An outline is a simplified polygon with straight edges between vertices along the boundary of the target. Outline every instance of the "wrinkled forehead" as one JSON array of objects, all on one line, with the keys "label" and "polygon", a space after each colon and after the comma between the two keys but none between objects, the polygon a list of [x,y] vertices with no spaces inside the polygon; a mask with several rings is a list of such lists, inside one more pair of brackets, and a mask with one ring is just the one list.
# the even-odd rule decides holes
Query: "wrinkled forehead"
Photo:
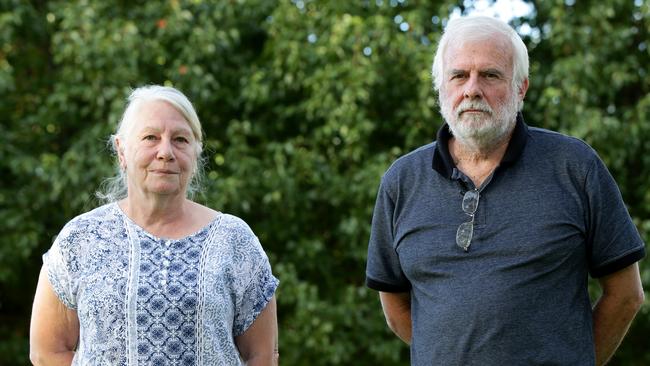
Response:
[{"label": "wrinkled forehead", "polygon": [[190,124],[181,111],[172,104],[164,100],[146,100],[138,102],[133,112],[132,125],[130,129],[131,133],[147,129],[160,129],[162,124],[174,123],[174,129],[192,132]]},{"label": "wrinkled forehead", "polygon": [[484,37],[473,37],[469,39],[450,40],[450,41],[443,54],[443,73],[448,73],[451,69],[460,70],[468,70],[474,68],[484,68],[499,69],[507,75],[512,76],[513,71],[514,51],[512,46],[508,40],[502,37],[494,36],[490,37],[486,36]]},{"label": "wrinkled forehead", "polygon": [[160,120],[165,121],[171,120],[169,121],[181,122],[189,128],[189,123],[181,111],[170,102],[163,100],[148,100],[141,103],[138,110],[138,116],[141,121],[156,121]]}]

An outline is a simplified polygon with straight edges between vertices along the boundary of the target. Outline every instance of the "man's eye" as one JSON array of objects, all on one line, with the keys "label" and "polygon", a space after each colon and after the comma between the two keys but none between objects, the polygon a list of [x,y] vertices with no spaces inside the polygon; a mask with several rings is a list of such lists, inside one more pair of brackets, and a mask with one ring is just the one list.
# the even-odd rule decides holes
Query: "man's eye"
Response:
[{"label": "man's eye", "polygon": [[484,75],[485,78],[488,79],[501,79],[501,74],[497,72],[485,72]]},{"label": "man's eye", "polygon": [[143,137],[143,141],[144,140],[152,141],[156,139],[156,136],[152,135],[147,135]]},{"label": "man's eye", "polygon": [[190,142],[189,141],[186,137],[182,137],[182,136],[180,137],[176,137],[175,140],[179,142],[186,143]]}]

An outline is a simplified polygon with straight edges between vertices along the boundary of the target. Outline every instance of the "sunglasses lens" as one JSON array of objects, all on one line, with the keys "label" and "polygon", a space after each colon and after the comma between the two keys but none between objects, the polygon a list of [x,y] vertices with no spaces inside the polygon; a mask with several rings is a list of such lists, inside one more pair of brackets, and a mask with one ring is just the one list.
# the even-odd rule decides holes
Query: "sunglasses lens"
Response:
[{"label": "sunglasses lens", "polygon": [[465,193],[463,197],[462,204],[462,208],[465,213],[472,214],[476,212],[479,200],[479,192],[476,190],[470,190]]},{"label": "sunglasses lens", "polygon": [[470,245],[471,240],[473,235],[473,220],[468,222],[461,224],[458,228],[456,235],[456,241],[457,245],[467,251]]}]

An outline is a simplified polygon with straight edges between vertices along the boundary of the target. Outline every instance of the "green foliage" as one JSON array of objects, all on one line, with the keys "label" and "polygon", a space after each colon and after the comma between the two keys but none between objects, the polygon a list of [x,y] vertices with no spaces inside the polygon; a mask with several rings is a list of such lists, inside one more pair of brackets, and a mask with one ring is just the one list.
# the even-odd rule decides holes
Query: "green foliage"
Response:
[{"label": "green foliage", "polygon": [[[574,6],[566,6],[564,1],[535,1],[536,17],[529,23],[542,31],[540,39],[529,42],[531,65],[531,89],[526,102],[526,115],[529,122],[581,138],[595,148],[617,181],[635,223],[646,243],[650,242],[650,144],[650,124],[650,78],[649,72],[650,56],[647,44],[650,30],[650,6],[644,1],[609,0],[605,1],[576,1]],[[647,335],[650,331],[650,308],[647,300],[611,365],[650,365],[650,352],[647,352]],[[641,261],[641,271],[647,299],[650,285],[650,265]]]},{"label": "green foliage", "polygon": [[[0,135],[0,238],[0,364],[26,364],[29,311],[41,259],[56,234],[68,219],[99,204],[93,197],[103,178],[112,175],[115,163],[105,142],[116,126],[130,87],[154,83],[175,85],[195,103],[207,137],[205,189],[198,201],[244,218],[260,238],[282,283],[278,291],[282,364],[293,365],[407,365],[408,348],[387,330],[376,293],[365,288],[363,281],[370,220],[379,177],[396,157],[433,139],[441,122],[429,76],[433,50],[449,12],[467,2],[367,1],[267,1],[263,0],[136,2],[87,0],[72,2],[3,0],[0,4],[0,112],[4,134]],[[647,41],[650,28],[648,3],[625,0],[590,1],[567,6],[564,1],[533,1],[536,11],[528,17],[512,21],[516,25],[528,24],[534,32],[525,37],[531,54],[531,85],[524,110],[528,123],[579,136],[594,146],[616,177],[634,220],[647,243],[650,238],[650,133],[649,54]],[[644,306],[613,364],[638,365],[650,363],[650,354],[644,346],[650,329],[650,307]],[[643,282],[650,289],[650,267],[642,263]]]}]

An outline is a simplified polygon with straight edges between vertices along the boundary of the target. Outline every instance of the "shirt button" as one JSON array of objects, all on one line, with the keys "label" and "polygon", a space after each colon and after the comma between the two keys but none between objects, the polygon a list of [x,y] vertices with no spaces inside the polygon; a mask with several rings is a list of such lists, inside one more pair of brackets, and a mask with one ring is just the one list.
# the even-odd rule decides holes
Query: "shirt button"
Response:
[{"label": "shirt button", "polygon": [[161,273],[163,276],[167,276],[167,271],[168,270],[164,269],[162,271],[161,269]]},{"label": "shirt button", "polygon": [[161,285],[165,286],[167,282],[166,280],[161,280],[160,283]]},{"label": "shirt button", "polygon": [[163,263],[164,266],[167,267],[171,264],[170,263],[169,260],[164,260]]},{"label": "shirt button", "polygon": [[165,244],[168,248],[171,244],[171,240],[170,242],[169,240],[165,242]]},{"label": "shirt button", "polygon": [[171,255],[171,251],[170,250],[166,250],[164,253],[165,256],[169,256]]}]

